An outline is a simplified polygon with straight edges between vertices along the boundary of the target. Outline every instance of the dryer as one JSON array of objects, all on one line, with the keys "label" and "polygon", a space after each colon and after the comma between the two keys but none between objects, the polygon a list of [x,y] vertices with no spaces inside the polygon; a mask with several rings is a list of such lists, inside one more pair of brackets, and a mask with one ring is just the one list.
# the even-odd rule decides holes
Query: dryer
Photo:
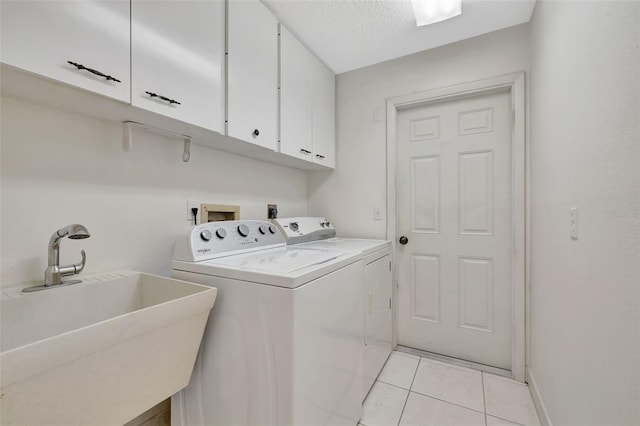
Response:
[{"label": "dryer", "polygon": [[176,243],[172,275],[177,278],[218,288],[218,303],[209,318],[190,384],[172,399],[172,425],[356,425],[361,415],[361,403],[364,307],[360,303],[363,291],[363,266],[361,253],[316,247],[287,246],[281,230],[267,221],[244,221],[209,222],[195,227]]},{"label": "dryer", "polygon": [[364,400],[378,375],[382,369],[392,350],[392,249],[390,240],[385,240],[350,238],[335,238],[336,231],[333,225],[327,218],[321,217],[274,218],[273,222],[280,228],[287,239],[287,244],[299,247],[309,247],[345,251],[356,251],[362,253],[364,266],[363,270],[364,288],[363,296],[365,313],[365,345],[363,358],[362,399]]}]

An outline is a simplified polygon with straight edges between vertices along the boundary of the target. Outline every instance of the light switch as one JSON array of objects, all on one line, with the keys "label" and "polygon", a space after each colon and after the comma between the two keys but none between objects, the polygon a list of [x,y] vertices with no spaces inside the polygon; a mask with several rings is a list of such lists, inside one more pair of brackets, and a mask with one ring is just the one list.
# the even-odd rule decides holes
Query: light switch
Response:
[{"label": "light switch", "polygon": [[373,122],[381,122],[382,120],[382,112],[381,108],[377,107],[373,109]]},{"label": "light switch", "polygon": [[374,207],[374,220],[383,220],[383,208],[378,206]]},{"label": "light switch", "polygon": [[570,214],[570,235],[571,239],[576,240],[578,239],[578,208],[576,207],[572,207],[569,212]]}]

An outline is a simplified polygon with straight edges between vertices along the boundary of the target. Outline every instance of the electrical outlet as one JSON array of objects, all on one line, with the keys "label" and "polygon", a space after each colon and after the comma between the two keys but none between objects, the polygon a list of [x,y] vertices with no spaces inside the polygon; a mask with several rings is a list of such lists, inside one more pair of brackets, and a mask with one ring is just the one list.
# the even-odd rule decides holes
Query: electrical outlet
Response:
[{"label": "electrical outlet", "polygon": [[[200,202],[195,200],[188,200],[187,203],[187,219],[191,224],[195,225],[199,224],[200,220],[199,221],[200,215]],[[196,216],[194,221],[194,215],[192,209],[193,208],[198,208]]]},{"label": "electrical outlet", "polygon": [[277,208],[277,204],[268,204],[267,207],[267,218],[269,219],[273,219],[277,218],[278,211]]},{"label": "electrical outlet", "polygon": [[570,235],[571,239],[576,240],[578,239],[578,207],[574,207],[569,209],[570,217]]}]

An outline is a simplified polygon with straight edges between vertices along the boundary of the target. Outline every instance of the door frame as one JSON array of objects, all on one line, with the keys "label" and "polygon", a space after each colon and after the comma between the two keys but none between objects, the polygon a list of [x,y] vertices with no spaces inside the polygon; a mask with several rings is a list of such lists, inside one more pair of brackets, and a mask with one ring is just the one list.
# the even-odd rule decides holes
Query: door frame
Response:
[{"label": "door frame", "polygon": [[[513,223],[512,258],[512,312],[513,324],[511,357],[512,375],[514,379],[521,382],[525,382],[526,350],[526,327],[529,263],[529,209],[527,185],[529,181],[528,176],[528,159],[526,143],[525,72],[519,72],[437,89],[390,98],[386,100],[387,117],[387,238],[392,241],[393,255],[397,257],[397,245],[398,211],[396,190],[397,180],[397,124],[399,112],[408,109],[470,96],[506,91],[510,93],[512,104],[512,215]],[[393,264],[393,296],[394,300],[393,327],[393,347],[397,347],[398,325],[398,307],[397,294],[399,286],[397,261]]]}]

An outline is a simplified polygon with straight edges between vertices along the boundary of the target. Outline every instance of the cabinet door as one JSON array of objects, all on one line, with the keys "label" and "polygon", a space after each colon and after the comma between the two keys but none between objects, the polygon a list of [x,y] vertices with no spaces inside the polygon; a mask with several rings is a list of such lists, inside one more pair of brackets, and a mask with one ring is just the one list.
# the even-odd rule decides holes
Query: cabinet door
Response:
[{"label": "cabinet door", "polygon": [[325,66],[322,62],[316,59],[315,77],[313,85],[314,90],[313,127],[313,144],[314,162],[333,168],[335,167],[335,76],[332,71]]},{"label": "cabinet door", "polygon": [[228,12],[227,29],[227,135],[277,151],[278,62],[278,25],[275,16],[258,0],[239,1],[232,0],[227,3]]},{"label": "cabinet door", "polygon": [[0,4],[1,26],[1,62],[103,95],[126,102],[130,102],[130,0],[92,1],[35,1],[3,0]]},{"label": "cabinet door", "polygon": [[313,92],[315,63],[317,59],[281,24],[280,27],[280,152],[298,158],[313,162]]},{"label": "cabinet door", "polygon": [[363,400],[385,363],[391,351],[392,343],[392,321],[391,298],[392,290],[391,259],[389,254],[370,263],[365,266],[365,287],[367,295],[367,305],[365,319],[365,347],[363,365]]},{"label": "cabinet door", "polygon": [[131,9],[132,20],[131,31],[132,59],[132,89],[131,102],[135,106],[219,132],[223,131],[224,84],[224,2],[220,0],[199,1],[185,0],[132,0]]}]

